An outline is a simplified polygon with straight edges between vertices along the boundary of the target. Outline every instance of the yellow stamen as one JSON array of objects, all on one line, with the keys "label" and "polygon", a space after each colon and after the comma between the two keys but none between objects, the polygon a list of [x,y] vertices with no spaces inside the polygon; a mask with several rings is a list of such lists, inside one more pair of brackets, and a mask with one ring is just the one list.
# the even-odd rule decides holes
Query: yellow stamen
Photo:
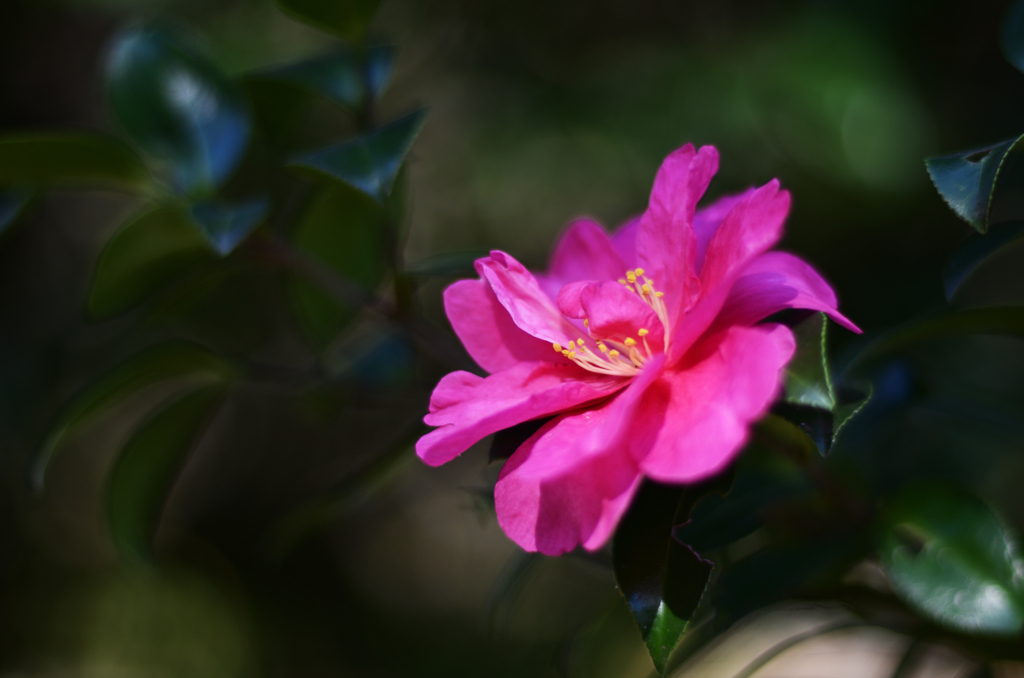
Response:
[{"label": "yellow stamen", "polygon": [[[636,333],[641,342],[632,337],[626,337],[621,342],[609,339],[603,341],[595,337],[591,332],[589,319],[583,318],[583,324],[587,331],[587,336],[595,339],[596,346],[600,353],[593,352],[586,344],[584,337],[569,342],[568,349],[562,349],[560,344],[552,344],[555,349],[584,369],[600,374],[619,377],[633,377],[654,356],[646,338],[650,333],[649,328],[639,328]],[[654,281],[644,275],[644,269],[638,268],[625,272],[625,279],[618,280],[627,290],[637,293],[656,315],[664,329],[664,345],[666,352],[670,345],[670,333],[668,309],[662,300],[664,293],[656,291]],[[642,349],[638,346],[642,341]]]},{"label": "yellow stamen", "polygon": [[563,349],[561,345],[557,342],[552,344],[554,351],[561,353]]}]

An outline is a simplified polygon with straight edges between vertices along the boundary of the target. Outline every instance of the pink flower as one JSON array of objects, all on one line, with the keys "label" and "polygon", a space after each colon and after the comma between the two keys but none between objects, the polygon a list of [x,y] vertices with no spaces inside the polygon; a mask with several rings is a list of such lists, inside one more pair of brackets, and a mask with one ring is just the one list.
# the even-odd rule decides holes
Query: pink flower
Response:
[{"label": "pink flower", "polygon": [[553,416],[507,460],[494,490],[498,520],[507,535],[525,549],[555,556],[579,545],[594,550],[606,543],[644,477],[667,483],[687,483],[710,476],[727,465],[747,440],[749,425],[765,414],[780,389],[783,368],[794,352],[794,337],[784,325],[755,323],[784,308],[821,310],[852,331],[860,331],[837,311],[834,291],[809,265],[791,254],[766,251],[777,242],[791,202],[776,180],[694,211],[719,164],[715,148],[686,145],[666,158],[657,175],[647,211],[609,237],[599,225],[585,219],[572,224],[557,245],[547,274],[535,276],[509,255],[498,251],[475,263],[481,279],[456,281],[443,294],[448,318],[469,353],[490,377],[455,371],[442,379],[433,393],[425,423],[438,427],[418,440],[417,453],[428,465],[443,465],[489,434],[528,420]]}]

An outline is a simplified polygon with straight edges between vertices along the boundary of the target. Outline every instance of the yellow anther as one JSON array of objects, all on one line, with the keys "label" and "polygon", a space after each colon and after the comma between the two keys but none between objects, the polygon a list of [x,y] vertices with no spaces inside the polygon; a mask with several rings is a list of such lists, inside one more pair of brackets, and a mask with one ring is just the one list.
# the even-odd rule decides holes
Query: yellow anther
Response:
[{"label": "yellow anther", "polygon": [[607,354],[611,357],[615,357],[619,355],[619,351],[613,349]]},{"label": "yellow anther", "polygon": [[566,350],[563,349],[561,352],[563,356],[569,357],[570,353],[570,351]]},{"label": "yellow anther", "polygon": [[628,285],[629,284],[627,280],[623,278],[619,278],[621,279],[618,279],[618,282],[624,285]]},{"label": "yellow anther", "polygon": [[575,359],[576,355],[576,353],[575,351],[571,351],[567,353],[567,357],[570,359]]},{"label": "yellow anther", "polygon": [[628,337],[624,340],[624,344],[629,347],[634,347],[637,343],[637,341],[632,338]]},{"label": "yellow anther", "polygon": [[646,335],[650,332],[646,329],[643,328],[638,331],[638,335],[641,337],[647,336]]},{"label": "yellow anther", "polygon": [[584,326],[588,328],[589,328],[589,319],[586,319],[586,317],[583,321]]},{"label": "yellow anther", "polygon": [[581,347],[585,346],[585,342],[583,338],[579,338],[578,340],[577,338],[577,344],[580,348]]},{"label": "yellow anther", "polygon": [[633,271],[629,271],[626,275],[627,279],[630,284],[632,284],[636,282],[636,276],[634,272]]},{"label": "yellow anther", "polygon": [[641,293],[644,294],[649,294],[652,292],[652,288],[648,284],[644,284],[641,288]]},{"label": "yellow anther", "polygon": [[654,293],[656,297],[660,298],[664,296],[664,293],[659,291]]},{"label": "yellow anther", "polygon": [[608,348],[604,343],[598,342],[598,347],[601,352],[608,352]]},{"label": "yellow anther", "polygon": [[642,276],[643,276],[645,271],[641,268],[637,268],[634,272],[637,277]]},{"label": "yellow anther", "polygon": [[625,288],[628,292],[635,293],[635,292],[634,288],[630,286],[626,286]]},{"label": "yellow anther", "polygon": [[571,340],[568,345],[568,350],[570,351],[574,351],[576,347],[575,342]]},{"label": "yellow anther", "polygon": [[561,353],[563,349],[561,345],[557,342],[552,344],[554,351]]}]

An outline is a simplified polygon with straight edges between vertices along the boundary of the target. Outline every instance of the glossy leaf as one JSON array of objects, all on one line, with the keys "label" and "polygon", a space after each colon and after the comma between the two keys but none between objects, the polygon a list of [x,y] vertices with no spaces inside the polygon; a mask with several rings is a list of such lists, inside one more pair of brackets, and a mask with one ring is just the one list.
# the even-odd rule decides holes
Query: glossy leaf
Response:
[{"label": "glossy leaf", "polygon": [[134,142],[149,155],[167,164],[176,187],[187,193],[207,193],[226,179],[238,163],[246,146],[250,130],[248,106],[241,89],[216,67],[188,38],[164,26],[151,24],[131,28],[118,37],[110,50],[106,71],[109,100],[114,115]]},{"label": "glossy leaf", "polygon": [[1024,563],[1016,540],[985,503],[960,489],[945,485],[929,484],[907,489],[887,503],[879,524],[878,551],[881,563],[894,590],[911,605],[940,625],[968,633],[999,635],[1017,635],[1024,625]]},{"label": "glossy leaf", "polygon": [[276,0],[278,7],[285,13],[298,20],[353,42],[360,42],[365,35],[376,11],[380,0]]},{"label": "glossy leaf", "polygon": [[940,194],[954,212],[979,232],[984,233],[988,230],[991,207],[1001,169],[1010,153],[1017,150],[1024,141],[1023,136],[991,146],[962,153],[927,159],[926,166],[933,183]]},{"label": "glossy leaf", "polygon": [[234,250],[245,238],[249,236],[264,219],[270,207],[269,199],[259,198],[236,205],[228,206],[212,203],[202,203],[194,205],[191,209],[191,216],[212,247],[220,256],[225,256]]},{"label": "glossy leaf", "polygon": [[1024,222],[1012,222],[994,225],[990,231],[984,235],[974,234],[965,241],[951,256],[943,271],[943,281],[946,299],[950,300],[965,280],[990,257],[996,254],[1004,247],[1024,237]]},{"label": "glossy leaf", "polygon": [[420,110],[374,131],[362,137],[299,157],[291,162],[291,166],[311,170],[347,184],[382,202],[387,198],[400,168],[419,132],[425,118],[425,111]]},{"label": "glossy leaf", "polygon": [[97,319],[107,318],[135,307],[174,281],[206,262],[213,261],[215,257],[209,244],[184,211],[171,206],[160,206],[144,212],[131,219],[108,240],[99,257],[87,301],[87,309],[90,316]]},{"label": "glossy leaf", "polygon": [[814,313],[792,327],[797,344],[796,352],[786,367],[784,392],[786,402],[829,410],[835,405],[836,399],[827,360],[826,350],[827,334],[827,317],[822,313]]},{"label": "glossy leaf", "polygon": [[134,151],[115,138],[100,134],[72,132],[55,132],[44,134],[7,135],[0,137],[0,184],[16,184],[43,187],[60,186],[108,188],[139,192],[150,183],[149,172]]},{"label": "glossy leaf", "polygon": [[352,49],[344,49],[308,60],[259,72],[250,77],[257,79],[286,82],[326,98],[352,110],[361,109],[367,102],[380,96],[390,80],[394,58],[394,47],[387,45],[370,47],[363,56]]},{"label": "glossy leaf", "polygon": [[0,234],[2,234],[15,223],[33,197],[31,191],[26,189],[9,188],[5,190],[0,190]]},{"label": "glossy leaf", "polygon": [[783,400],[773,408],[773,412],[796,425],[808,435],[821,454],[828,454],[840,431],[867,402],[870,395],[846,389],[837,389],[833,384],[826,351],[827,339],[827,316],[822,313],[813,313],[792,327],[797,343],[797,351],[786,368]]},{"label": "glossy leaf", "polygon": [[696,501],[711,491],[724,491],[732,476],[724,475],[690,487],[674,487],[647,482],[642,486],[616,531],[613,541],[613,566],[617,584],[632,612],[657,670],[663,674],[669,658],[702,598],[712,570],[712,563],[702,559],[688,547],[672,537],[672,525],[685,520]]},{"label": "glossy leaf", "polygon": [[146,421],[134,432],[117,457],[109,476],[106,495],[108,522],[115,547],[126,558],[146,558],[168,494],[189,453],[198,443],[225,393],[224,384],[207,384],[176,397]]},{"label": "glossy leaf", "polygon": [[713,494],[701,500],[691,512],[689,520],[673,527],[673,536],[704,557],[709,557],[717,550],[753,533],[762,526],[762,514],[766,508],[777,502],[809,495],[814,489],[806,475],[794,464],[775,454],[770,454],[755,445],[743,453],[736,467],[735,478],[729,490],[721,496]]},{"label": "glossy leaf", "polygon": [[46,439],[37,451],[33,465],[33,479],[36,487],[42,489],[49,463],[65,439],[84,425],[149,387],[174,380],[203,381],[219,381],[232,374],[232,367],[222,359],[193,344],[176,343],[157,346],[131,358],[85,389],[70,402],[52,425]]},{"label": "glossy leaf", "polygon": [[1000,36],[1000,45],[1005,58],[1019,70],[1024,71],[1024,2],[1017,0],[1011,3],[1001,27]]},{"label": "glossy leaf", "polygon": [[[343,185],[328,185],[316,196],[302,217],[294,237],[296,245],[352,283],[366,290],[373,290],[381,283],[386,272],[384,242],[386,215],[381,206],[361,193]],[[290,285],[290,295],[299,320],[316,344],[324,347],[355,314],[358,309],[341,306],[335,298],[303,279],[296,279]]]}]

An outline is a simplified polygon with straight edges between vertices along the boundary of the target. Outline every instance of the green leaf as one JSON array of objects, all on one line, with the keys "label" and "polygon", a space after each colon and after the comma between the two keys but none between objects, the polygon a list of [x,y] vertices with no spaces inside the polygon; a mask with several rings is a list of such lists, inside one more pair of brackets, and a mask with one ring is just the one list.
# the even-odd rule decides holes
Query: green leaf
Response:
[{"label": "green leaf", "polygon": [[364,38],[378,6],[380,0],[276,0],[278,7],[285,13],[296,19],[357,44]]},{"label": "green leaf", "polygon": [[211,245],[221,256],[225,256],[234,250],[245,238],[249,236],[264,219],[270,207],[269,199],[258,198],[233,206],[228,206],[212,203],[202,203],[194,205],[191,209],[191,216]]},{"label": "green leaf", "polygon": [[1000,34],[1000,45],[1005,58],[1019,70],[1024,71],[1024,2],[1018,0],[1011,3],[1002,23]]},{"label": "green leaf", "polygon": [[233,373],[231,366],[221,358],[193,344],[173,343],[154,347],[129,359],[86,388],[67,405],[50,428],[46,439],[35,454],[32,473],[35,486],[42,490],[47,469],[55,453],[66,439],[81,427],[119,404],[149,387],[174,380],[204,381],[221,380]]},{"label": "green leaf", "polygon": [[920,612],[941,625],[966,633],[996,635],[1016,635],[1024,624],[1024,564],[1016,540],[985,503],[957,488],[940,484],[926,484],[904,490],[887,503],[879,520],[878,553],[887,577],[895,592]]},{"label": "green leaf", "polygon": [[125,557],[131,559],[146,559],[168,494],[189,453],[197,445],[225,394],[225,384],[213,384],[199,387],[175,398],[146,421],[134,432],[115,461],[108,480],[106,496],[108,522],[115,547]]},{"label": "green leaf", "polygon": [[246,146],[250,130],[248,105],[240,88],[225,75],[185,36],[162,25],[151,24],[134,27],[124,32],[114,41],[106,67],[109,102],[114,115],[134,142],[149,155],[167,164],[176,187],[187,193],[207,194],[225,180],[238,163]]},{"label": "green leaf", "polygon": [[[316,196],[302,217],[294,237],[297,246],[363,289],[372,290],[379,286],[386,274],[385,235],[387,223],[385,210],[380,205],[356,190],[343,185],[327,185]],[[317,345],[325,346],[355,314],[358,309],[342,307],[335,298],[303,279],[294,279],[289,286],[291,300],[302,325]]]},{"label": "green leaf", "polygon": [[22,188],[9,188],[5,190],[0,190],[0,235],[7,231],[18,219],[26,207],[31,201],[33,197],[32,191]]},{"label": "green leaf", "polygon": [[835,392],[829,371],[826,354],[827,336],[827,316],[823,313],[814,313],[792,327],[798,349],[786,367],[785,382],[785,402],[828,410],[833,408],[836,402]]},{"label": "green leaf", "polygon": [[87,301],[87,310],[91,318],[102,319],[127,311],[204,263],[215,259],[209,243],[190,220],[185,212],[172,206],[160,206],[145,211],[131,219],[108,240],[100,254]]},{"label": "green leaf", "polygon": [[61,186],[79,186],[115,189],[140,192],[150,184],[150,177],[147,168],[130,148],[113,137],[94,133],[57,132],[44,134],[9,135],[0,137],[0,184],[16,184],[42,187]]},{"label": "green leaf", "polygon": [[717,550],[753,533],[763,525],[762,514],[766,508],[778,502],[808,496],[813,490],[813,485],[798,466],[777,454],[772,454],[757,446],[750,446],[741,456],[736,465],[735,479],[725,495],[711,495],[701,500],[691,512],[689,520],[673,527],[673,536],[702,556],[707,557]]},{"label": "green leaf", "polygon": [[426,114],[425,110],[421,110],[379,128],[365,136],[344,143],[307,154],[292,161],[289,166],[314,171],[347,184],[382,202],[387,198],[404,159],[420,131]]},{"label": "green leaf", "polygon": [[821,454],[828,454],[840,431],[848,422],[869,401],[870,395],[834,387],[827,358],[827,316],[823,313],[814,313],[792,327],[797,343],[797,351],[786,368],[784,399],[773,408],[773,412],[796,425],[810,437]]},{"label": "green leaf", "polygon": [[285,82],[326,98],[352,110],[359,110],[370,100],[380,97],[390,80],[394,58],[394,48],[390,46],[375,46],[366,51],[365,55],[347,48],[312,59],[277,68],[264,70],[251,75],[251,79]]},{"label": "green leaf", "polygon": [[963,282],[980,266],[989,258],[1006,246],[1024,237],[1024,221],[995,224],[987,234],[973,234],[952,254],[943,271],[943,281],[946,299],[950,301]]},{"label": "green leaf", "polygon": [[674,487],[645,482],[620,523],[613,539],[613,566],[617,584],[633,614],[658,673],[664,673],[669,658],[701,600],[710,577],[712,565],[698,556],[687,546],[674,539],[671,534],[673,524],[684,521],[695,503],[709,492],[724,490],[732,476],[723,475],[700,484],[687,487]]},{"label": "green leaf", "polygon": [[926,159],[926,167],[936,189],[954,212],[979,232],[984,233],[988,230],[991,207],[1001,169],[1010,153],[1019,149],[1024,136],[994,145],[962,153]]}]

